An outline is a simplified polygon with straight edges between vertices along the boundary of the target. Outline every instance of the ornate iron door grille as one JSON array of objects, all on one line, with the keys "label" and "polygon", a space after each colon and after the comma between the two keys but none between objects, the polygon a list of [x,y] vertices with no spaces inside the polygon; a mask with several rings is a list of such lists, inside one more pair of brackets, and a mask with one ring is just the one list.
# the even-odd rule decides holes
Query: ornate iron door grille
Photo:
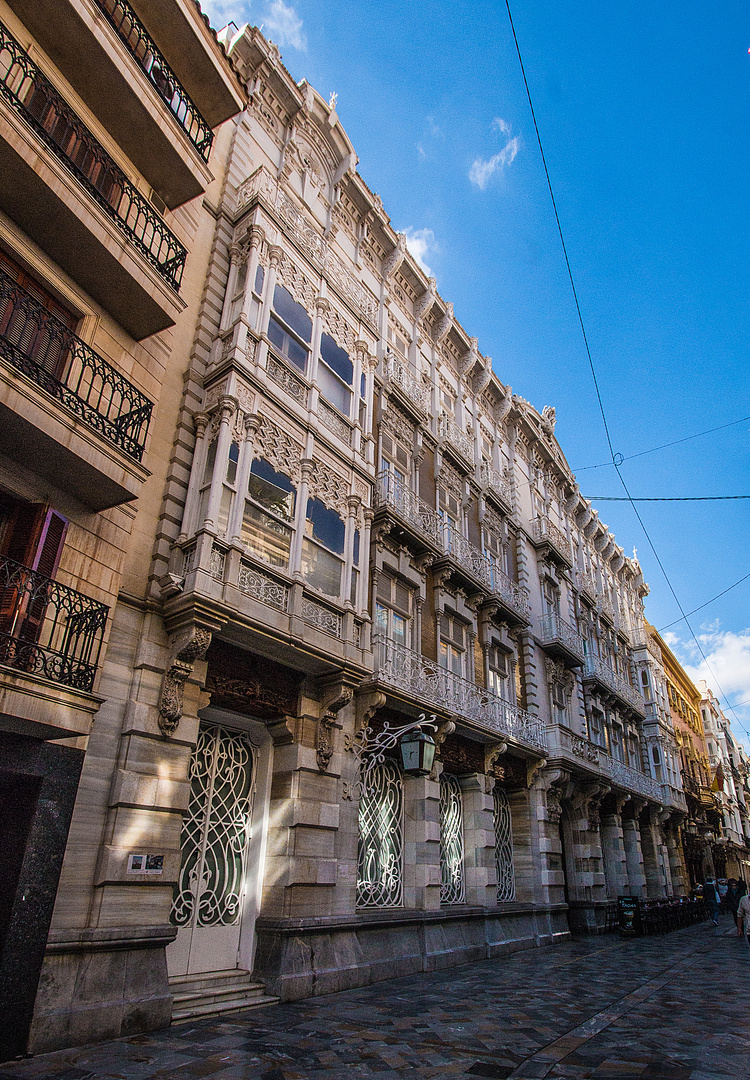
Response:
[{"label": "ornate iron door grille", "polygon": [[494,793],[494,811],[495,855],[497,875],[497,903],[515,900],[515,880],[513,858],[512,831],[512,818],[507,794],[503,789],[496,786]]},{"label": "ornate iron door grille", "polygon": [[445,905],[463,903],[465,898],[463,820],[462,807],[462,795],[460,785],[456,777],[449,774],[442,774],[440,778],[440,846],[441,880],[440,902]]},{"label": "ornate iron door grille", "polygon": [[178,926],[205,926],[234,925],[240,920],[253,785],[253,748],[247,735],[217,726],[201,726],[191,765],[191,795],[181,837],[182,862],[170,920]]},{"label": "ornate iron door grille", "polygon": [[365,773],[359,808],[359,825],[357,903],[358,907],[397,907],[403,903],[403,803],[401,774],[395,763],[387,759]]}]

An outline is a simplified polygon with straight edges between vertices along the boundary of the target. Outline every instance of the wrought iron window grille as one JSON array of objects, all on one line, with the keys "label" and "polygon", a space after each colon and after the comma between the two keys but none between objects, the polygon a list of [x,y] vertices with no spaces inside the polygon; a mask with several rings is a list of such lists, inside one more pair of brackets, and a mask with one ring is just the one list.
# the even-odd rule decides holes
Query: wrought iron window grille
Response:
[{"label": "wrought iron window grille", "polygon": [[440,900],[442,905],[463,904],[465,899],[464,850],[462,794],[459,782],[455,776],[443,773],[440,778],[440,855],[441,877]]},{"label": "wrought iron window grille", "polygon": [[350,792],[350,797],[357,793],[360,798],[368,783],[370,774],[386,760],[386,754],[398,745],[403,736],[418,729],[428,729],[437,730],[437,716],[431,713],[428,720],[426,713],[421,713],[418,720],[393,728],[387,720],[380,731],[376,733],[370,726],[364,727],[352,736],[345,736],[345,749],[355,754],[359,764],[359,778]]},{"label": "wrought iron window grille", "polygon": [[37,675],[84,692],[91,692],[98,664],[109,608],[102,604],[5,556],[0,556],[0,663],[25,673]]},{"label": "wrought iron window grille", "polygon": [[105,438],[137,461],[142,460],[153,404],[112,366],[78,337],[18,283],[0,270],[0,356]]},{"label": "wrought iron window grille", "polygon": [[359,830],[357,880],[357,906],[361,908],[400,907],[403,902],[403,790],[400,772],[393,761],[383,760],[368,770],[366,783],[360,797],[358,817]]},{"label": "wrought iron window grille", "polygon": [[176,78],[159,50],[126,0],[96,0],[97,4],[129,51],[154,86],[169,110],[186,133],[203,160],[207,163],[214,136],[211,129],[187,93]]},{"label": "wrought iron window grille", "polygon": [[174,290],[178,292],[186,258],[186,250],[148,202],[138,191],[2,23],[0,23],[0,91],[12,107],[33,130]]}]

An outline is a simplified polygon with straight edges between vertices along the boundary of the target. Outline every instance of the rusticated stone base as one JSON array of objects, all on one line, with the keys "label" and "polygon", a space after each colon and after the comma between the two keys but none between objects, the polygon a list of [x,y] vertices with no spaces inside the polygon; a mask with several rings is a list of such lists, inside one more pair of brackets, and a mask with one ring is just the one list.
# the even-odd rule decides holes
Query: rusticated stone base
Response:
[{"label": "rusticated stone base", "polygon": [[29,1043],[31,1053],[40,1053],[166,1027],[171,1021],[172,999],[168,983],[165,947],[174,936],[174,926],[106,928],[77,931],[52,931],[40,979]]},{"label": "rusticated stone base", "polygon": [[430,912],[364,913],[353,919],[259,919],[256,924],[258,943],[254,975],[265,983],[266,992],[288,1001],[369,985],[378,981],[426,971],[433,971],[567,940],[570,935],[564,905],[541,908],[524,904],[509,904],[500,911],[466,907]]},{"label": "rusticated stone base", "polygon": [[575,934],[597,934],[604,933],[607,928],[607,917],[606,913],[608,905],[606,902],[585,901],[570,901],[568,917],[571,932]]}]

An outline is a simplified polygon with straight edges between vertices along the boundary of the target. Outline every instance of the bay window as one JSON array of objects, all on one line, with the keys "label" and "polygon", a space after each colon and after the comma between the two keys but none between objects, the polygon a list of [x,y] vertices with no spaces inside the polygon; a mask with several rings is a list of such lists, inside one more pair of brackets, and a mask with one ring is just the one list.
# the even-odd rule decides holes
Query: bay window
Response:
[{"label": "bay window", "polygon": [[287,568],[289,563],[296,496],[296,491],[289,477],[282,473],[275,471],[265,459],[256,458],[252,463],[242,524],[241,537],[252,555],[272,565]]},{"label": "bay window", "polygon": [[303,306],[295,301],[291,294],[283,286],[277,285],[274,290],[273,309],[269,319],[268,338],[276,350],[297,369],[306,375],[312,337],[312,321]]},{"label": "bay window", "polygon": [[313,498],[308,500],[302,550],[302,574],[311,587],[328,596],[335,598],[340,598],[345,546],[345,523],[335,511],[327,508],[320,500]]},{"label": "bay window", "polygon": [[317,380],[321,395],[349,419],[351,411],[352,387],[354,371],[352,362],[347,352],[337,344],[331,336],[324,332],[321,336],[320,347],[320,356],[317,371]]},{"label": "bay window", "polygon": [[410,624],[412,601],[412,591],[398,580],[382,573],[378,576],[375,615],[375,630],[380,637],[411,648],[410,631]]}]

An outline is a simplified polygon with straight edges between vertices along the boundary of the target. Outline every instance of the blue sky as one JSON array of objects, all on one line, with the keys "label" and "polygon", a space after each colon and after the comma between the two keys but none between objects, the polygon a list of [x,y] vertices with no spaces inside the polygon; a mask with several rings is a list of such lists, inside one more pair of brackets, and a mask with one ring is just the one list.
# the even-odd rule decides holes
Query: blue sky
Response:
[{"label": "blue sky", "polygon": [[[750,149],[750,11],[736,0],[630,5],[514,0],[511,6],[615,452],[625,455],[622,472],[633,496],[750,495],[750,421],[629,461],[632,454],[750,416],[748,253]],[[306,78],[325,96],[338,93],[337,112],[360,157],[359,171],[437,280],[438,288],[503,380],[539,408],[555,404],[559,440],[586,496],[624,495],[613,467],[585,468],[608,460],[609,455],[504,1],[467,4],[284,0],[214,0],[203,5],[217,29],[228,20],[257,23],[278,45],[294,78]],[[746,557],[750,501],[640,505],[643,521],[686,613],[750,572]],[[750,699],[750,579],[690,619],[714,672],[708,683],[734,703]],[[679,617],[679,610],[630,505],[600,501],[599,512],[628,552],[635,546],[651,589],[646,615],[660,629]],[[700,657],[683,623],[665,633],[695,678]],[[750,707],[738,709],[735,730],[750,729]]]}]

